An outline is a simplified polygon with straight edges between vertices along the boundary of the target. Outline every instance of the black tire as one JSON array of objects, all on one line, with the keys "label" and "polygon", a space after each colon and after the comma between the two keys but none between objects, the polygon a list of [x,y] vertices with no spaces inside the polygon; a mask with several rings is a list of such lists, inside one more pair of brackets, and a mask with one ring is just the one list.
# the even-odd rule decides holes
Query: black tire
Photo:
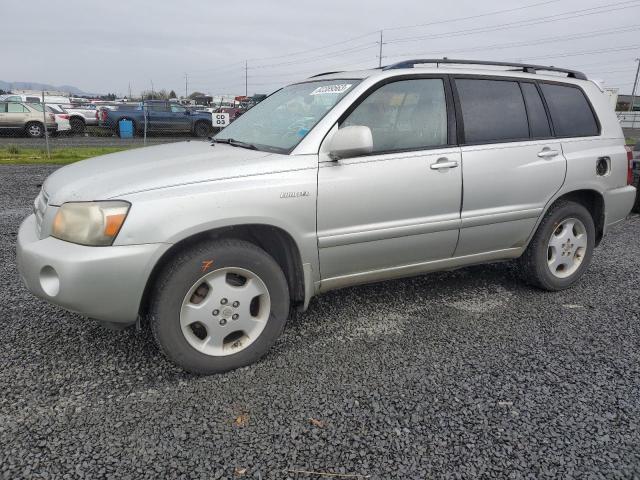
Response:
[{"label": "black tire", "polygon": [[[289,314],[290,300],[288,286],[284,274],[275,260],[262,249],[249,242],[230,239],[199,244],[180,253],[165,266],[159,276],[150,302],[149,321],[156,342],[165,356],[188,372],[199,374],[210,374],[224,372],[251,364],[259,360],[270,348],[283,331]],[[253,272],[263,281],[267,288],[271,304],[268,320],[264,329],[254,341],[240,351],[224,356],[207,355],[197,350],[187,341],[180,325],[180,314],[184,297],[194,285],[206,274],[225,267],[241,268]],[[204,269],[205,265],[210,265],[212,269]]]},{"label": "black tire", "polygon": [[80,135],[84,134],[85,130],[85,125],[84,121],[78,118],[70,118],[71,133],[76,135]]},{"label": "black tire", "polygon": [[210,133],[211,129],[211,125],[204,121],[199,121],[195,124],[193,132],[194,136],[201,138],[207,137]]},{"label": "black tire", "polygon": [[[595,228],[594,221],[590,213],[583,205],[571,201],[561,200],[553,205],[545,215],[527,249],[519,260],[521,274],[526,282],[539,288],[549,291],[557,291],[567,289],[576,283],[587,269],[592,257],[595,244]],[[552,234],[563,221],[571,218],[575,218],[581,221],[585,228],[587,237],[587,244],[580,267],[567,278],[559,278],[552,273],[548,265],[549,243]]]},{"label": "black tire", "polygon": [[45,133],[43,124],[39,122],[30,122],[25,125],[25,131],[26,135],[32,138],[39,138],[43,137]]},{"label": "black tire", "polygon": [[635,185],[636,189],[637,189],[636,194],[634,205],[632,209],[632,211],[636,213],[640,213],[640,178],[639,178]]}]

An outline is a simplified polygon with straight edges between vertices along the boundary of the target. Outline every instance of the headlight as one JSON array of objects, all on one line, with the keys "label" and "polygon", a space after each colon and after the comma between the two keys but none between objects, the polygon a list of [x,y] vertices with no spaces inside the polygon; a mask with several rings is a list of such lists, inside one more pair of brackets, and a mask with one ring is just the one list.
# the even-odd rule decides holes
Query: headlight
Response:
[{"label": "headlight", "polygon": [[64,203],[59,209],[54,219],[52,231],[52,236],[59,239],[79,244],[93,246],[107,246],[112,244],[126,219],[130,206],[129,202],[121,201],[101,201],[97,202],[74,202]]}]

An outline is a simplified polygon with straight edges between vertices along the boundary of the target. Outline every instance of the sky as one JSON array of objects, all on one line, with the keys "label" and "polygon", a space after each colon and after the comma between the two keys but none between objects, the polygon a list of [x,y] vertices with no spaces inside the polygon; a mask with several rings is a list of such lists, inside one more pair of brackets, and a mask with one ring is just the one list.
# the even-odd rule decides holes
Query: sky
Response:
[{"label": "sky", "polygon": [[500,1],[454,0],[435,2],[408,0],[326,1],[260,0],[183,0],[179,2],[136,0],[102,2],[31,0],[27,16],[21,2],[5,0],[0,2],[0,16],[5,19],[23,19],[3,23],[0,33],[2,60],[0,80],[38,82],[56,85],[72,85],[88,92],[127,94],[130,86],[134,95],[143,90],[174,90],[184,96],[186,75],[189,93],[197,91],[213,94],[245,94],[245,72],[249,94],[268,93],[286,84],[326,71],[378,67],[382,29],[382,65],[406,59],[440,57],[525,62],[577,69],[627,94],[632,90],[640,48],[640,0],[528,0]]}]

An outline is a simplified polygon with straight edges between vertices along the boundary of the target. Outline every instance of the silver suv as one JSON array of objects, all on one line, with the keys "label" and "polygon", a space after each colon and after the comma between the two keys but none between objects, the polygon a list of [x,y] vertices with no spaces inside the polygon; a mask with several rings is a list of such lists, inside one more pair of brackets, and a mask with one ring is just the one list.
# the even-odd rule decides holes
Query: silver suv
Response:
[{"label": "silver suv", "polygon": [[17,248],[19,267],[25,283],[38,297],[115,327],[147,322],[162,352],[186,370],[198,373],[219,372],[250,364],[264,355],[282,332],[292,306],[305,310],[311,297],[332,289],[487,262],[518,259],[527,282],[552,292],[573,286],[585,272],[602,237],[629,213],[635,194],[621,127],[603,91],[580,72],[530,65],[444,60],[415,60],[373,70],[322,74],[280,89],[223,130],[211,143],[194,141],[138,149],[87,160],[58,170],[45,181],[31,214],[20,227]]}]

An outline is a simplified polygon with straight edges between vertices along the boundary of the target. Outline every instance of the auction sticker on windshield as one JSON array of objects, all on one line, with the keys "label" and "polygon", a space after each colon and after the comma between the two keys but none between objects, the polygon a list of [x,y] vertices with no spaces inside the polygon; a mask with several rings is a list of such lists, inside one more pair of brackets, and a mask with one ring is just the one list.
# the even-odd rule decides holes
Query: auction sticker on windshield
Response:
[{"label": "auction sticker on windshield", "polygon": [[335,85],[328,85],[317,88],[310,93],[310,95],[333,94],[339,94],[343,93],[349,89],[353,84],[337,84]]}]

